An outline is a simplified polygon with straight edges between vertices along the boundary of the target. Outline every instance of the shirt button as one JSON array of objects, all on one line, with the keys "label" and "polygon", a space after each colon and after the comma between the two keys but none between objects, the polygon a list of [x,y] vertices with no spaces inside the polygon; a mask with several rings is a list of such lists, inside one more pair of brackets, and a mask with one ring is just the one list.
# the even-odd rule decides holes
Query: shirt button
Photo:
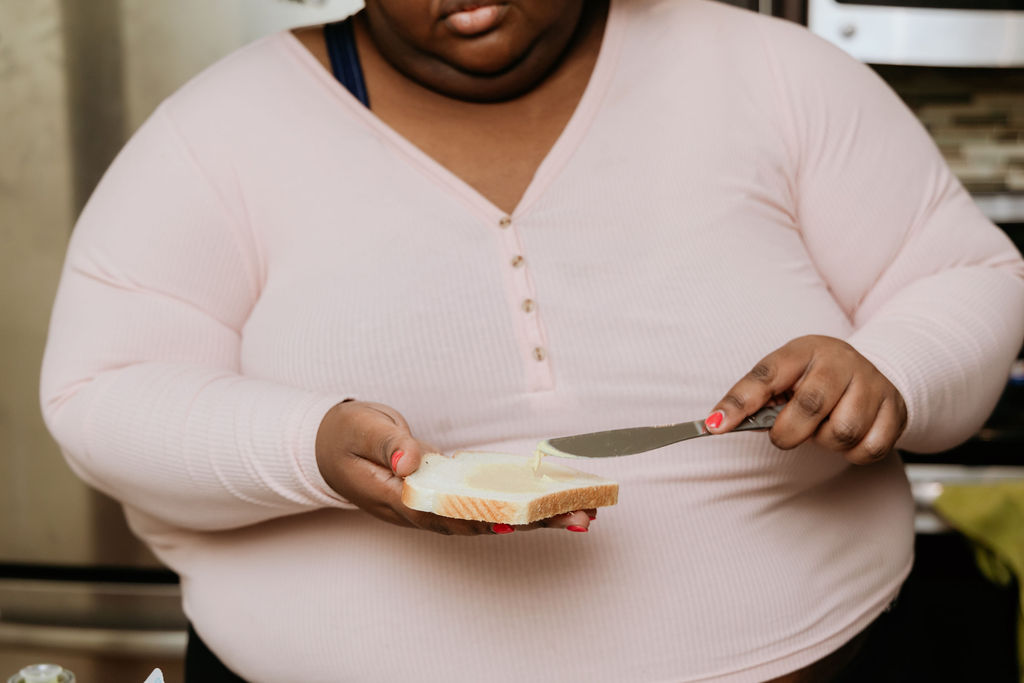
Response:
[{"label": "shirt button", "polygon": [[499,221],[499,226],[502,228],[508,228],[511,223],[511,217],[506,215],[502,217]]},{"label": "shirt button", "polygon": [[511,260],[512,267],[519,267],[523,265],[524,260],[521,255],[515,255]]},{"label": "shirt button", "polygon": [[545,360],[546,356],[546,350],[542,347],[535,347],[533,350],[533,355],[536,361],[541,361]]},{"label": "shirt button", "polygon": [[533,311],[536,307],[534,300],[530,299],[525,299],[522,303],[522,308],[524,312],[529,313]]}]

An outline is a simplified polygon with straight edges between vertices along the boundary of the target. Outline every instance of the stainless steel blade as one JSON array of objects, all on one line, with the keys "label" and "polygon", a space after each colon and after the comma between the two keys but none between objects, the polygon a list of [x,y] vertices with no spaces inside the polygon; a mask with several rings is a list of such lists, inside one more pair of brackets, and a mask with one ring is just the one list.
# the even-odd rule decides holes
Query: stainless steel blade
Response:
[{"label": "stainless steel blade", "polygon": [[[712,435],[705,427],[703,420],[668,425],[618,429],[550,439],[539,444],[537,449],[541,454],[559,457],[613,457],[644,452],[693,438]],[[731,431],[761,430],[770,429],[783,406],[773,406],[761,409]]]}]

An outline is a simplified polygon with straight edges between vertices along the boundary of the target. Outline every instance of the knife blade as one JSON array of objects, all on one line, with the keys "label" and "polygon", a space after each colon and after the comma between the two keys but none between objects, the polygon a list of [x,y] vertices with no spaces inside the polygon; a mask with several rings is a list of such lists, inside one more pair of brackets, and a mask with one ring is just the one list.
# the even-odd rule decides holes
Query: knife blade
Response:
[{"label": "knife blade", "polygon": [[[626,428],[554,438],[541,442],[537,447],[537,453],[558,457],[581,458],[615,457],[645,452],[690,439],[713,435],[705,426],[703,420],[668,425]],[[748,417],[731,431],[764,430],[770,429],[784,405],[764,407]]]}]

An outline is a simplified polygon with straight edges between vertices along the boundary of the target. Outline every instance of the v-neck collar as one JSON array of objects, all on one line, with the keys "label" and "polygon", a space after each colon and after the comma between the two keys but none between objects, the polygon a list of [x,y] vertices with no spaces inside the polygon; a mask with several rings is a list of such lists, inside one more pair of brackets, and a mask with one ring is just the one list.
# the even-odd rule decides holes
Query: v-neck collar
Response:
[{"label": "v-neck collar", "polygon": [[418,170],[464,203],[487,222],[494,223],[506,216],[517,218],[525,214],[543,194],[582,142],[598,110],[616,67],[623,34],[621,2],[611,0],[598,56],[583,94],[565,126],[537,168],[526,189],[511,214],[507,214],[476,189],[407,139],[365,107],[320,63],[289,30],[277,34],[291,53],[330,91],[349,113],[359,119],[390,146],[399,152]]}]

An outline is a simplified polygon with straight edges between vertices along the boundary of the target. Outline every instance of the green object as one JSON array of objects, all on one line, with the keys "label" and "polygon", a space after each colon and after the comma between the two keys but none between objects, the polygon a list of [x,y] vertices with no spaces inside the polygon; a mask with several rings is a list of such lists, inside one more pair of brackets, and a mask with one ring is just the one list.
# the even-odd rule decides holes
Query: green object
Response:
[{"label": "green object", "polygon": [[1024,683],[1024,481],[1005,481],[981,484],[945,484],[942,492],[934,503],[934,509],[954,528],[973,542],[978,567],[987,578],[998,585],[1009,585],[1016,577],[1021,604],[1018,611],[1017,650],[1021,682]]}]

